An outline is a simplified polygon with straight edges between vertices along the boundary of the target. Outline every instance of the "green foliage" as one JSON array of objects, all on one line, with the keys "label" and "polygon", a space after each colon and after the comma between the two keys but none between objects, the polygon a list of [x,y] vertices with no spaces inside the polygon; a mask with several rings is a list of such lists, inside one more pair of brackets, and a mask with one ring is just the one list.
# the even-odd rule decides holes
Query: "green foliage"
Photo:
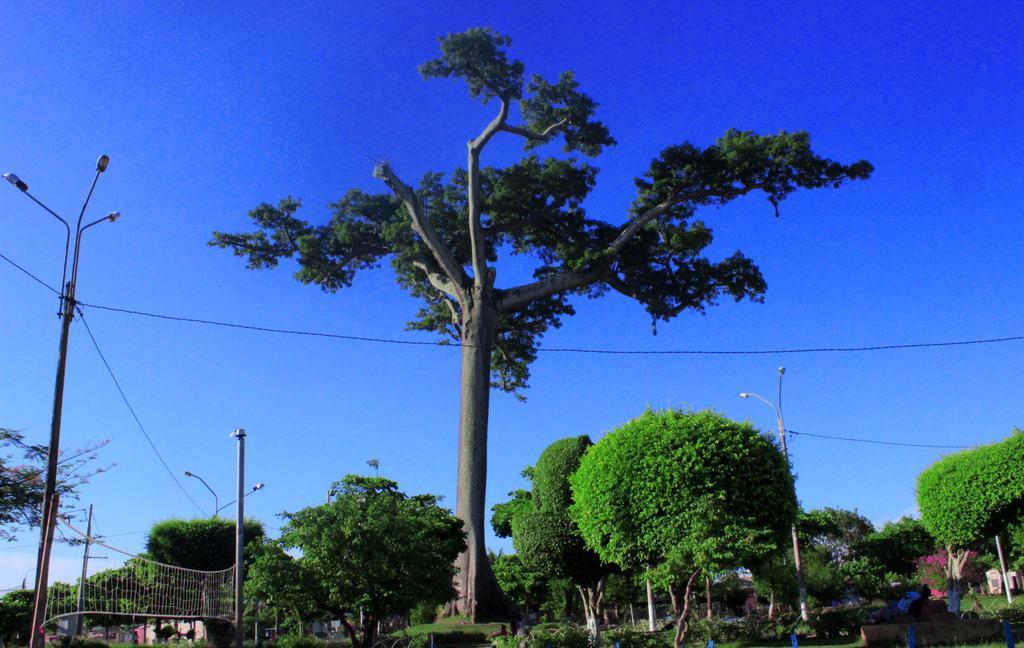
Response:
[{"label": "green foliage", "polygon": [[[27,443],[22,434],[16,431],[0,427],[0,541],[12,541],[17,539],[16,532],[21,528],[34,528],[39,526],[41,519],[40,503],[43,499],[47,453],[47,446]],[[107,471],[109,467],[94,468],[100,450],[108,440],[78,448],[61,451],[61,458],[58,464],[57,490],[60,495],[62,504],[77,500],[77,490],[89,481],[92,476]]]},{"label": "green foliage", "polygon": [[[665,148],[637,184],[632,220],[642,219],[629,233],[625,245],[611,245],[624,230],[621,219],[599,220],[588,216],[581,205],[596,183],[597,169],[575,159],[527,157],[506,168],[455,169],[447,174],[427,173],[411,192],[441,244],[457,266],[454,278],[429,249],[422,232],[414,230],[408,206],[401,199],[386,162],[374,171],[378,178],[388,180],[390,193],[372,194],[353,188],[334,204],[329,223],[313,225],[297,216],[302,202],[289,196],[275,204],[263,203],[249,213],[256,231],[241,233],[214,232],[211,245],[230,249],[253,269],[276,267],[282,258],[298,261],[297,280],[333,292],[351,285],[355,274],[389,261],[400,286],[424,303],[409,328],[437,332],[447,339],[462,339],[468,302],[457,293],[471,282],[466,269],[471,267],[468,173],[477,173],[481,199],[479,216],[486,262],[495,262],[501,249],[539,259],[534,278],[574,277],[565,287],[542,291],[514,308],[499,308],[491,366],[493,385],[510,392],[525,389],[541,336],[575,312],[570,299],[577,295],[597,297],[612,289],[642,303],[653,318],[667,320],[688,309],[702,311],[722,297],[759,299],[767,286],[756,265],[739,251],[718,262],[703,254],[712,241],[712,232],[703,222],[690,220],[698,208],[725,204],[739,195],[762,190],[775,207],[797,188],[833,187],[870,176],[872,165],[863,161],[845,165],[813,154],[807,132],[759,135],[746,131],[731,130],[706,149],[687,143]],[[519,136],[526,151],[562,139],[562,150],[593,157],[615,142],[606,126],[594,118],[598,103],[581,91],[573,72],[563,72],[554,82],[533,74],[526,83],[523,63],[508,56],[511,39],[490,29],[476,28],[439,38],[441,55],[419,67],[424,78],[460,78],[473,98],[502,103],[493,131],[479,143],[482,148],[492,137]],[[518,288],[495,288],[487,295],[497,304]],[[509,123],[510,109],[517,102],[524,123]],[[430,278],[444,275],[457,286],[441,289]]]},{"label": "green foliage", "polygon": [[885,565],[872,557],[860,557],[844,562],[840,569],[840,573],[853,588],[857,594],[868,599],[881,599],[885,600],[889,598],[891,588],[889,582],[888,577],[891,572],[887,572]]},{"label": "green foliage", "polygon": [[570,511],[588,545],[603,559],[628,568],[641,569],[651,564],[667,570],[674,580],[697,569],[716,574],[768,556],[785,543],[788,528],[795,517],[792,477],[787,463],[773,442],[750,425],[737,423],[711,411],[689,412],[667,410],[660,412],[649,411],[610,433],[586,453],[578,471],[570,478],[574,501]]},{"label": "green foliage", "polygon": [[845,578],[841,570],[837,568],[831,563],[828,551],[825,547],[817,546],[802,548],[801,555],[805,581],[808,593],[824,605],[828,605],[842,598],[845,592],[846,586]]},{"label": "green foliage", "polygon": [[573,501],[569,481],[570,476],[579,466],[583,456],[592,443],[587,435],[558,440],[547,447],[539,457],[532,474],[531,506],[519,506],[512,520],[512,537],[517,553],[527,566],[551,577],[566,577],[579,586],[590,587],[612,570],[595,553],[586,547],[577,527],[568,514]]},{"label": "green foliage", "polygon": [[520,612],[540,610],[548,600],[550,594],[548,577],[544,574],[526,566],[517,554],[507,554],[495,555],[491,554],[491,566],[497,581],[503,592]]},{"label": "green foliage", "polygon": [[30,633],[33,590],[16,590],[7,593],[0,597],[0,638],[6,643],[12,643],[17,639],[26,644]]},{"label": "green foliage", "polygon": [[372,629],[376,621],[395,613],[404,613],[422,603],[442,604],[453,596],[454,559],[466,547],[461,521],[438,505],[438,497],[431,495],[408,496],[398,490],[395,482],[386,479],[349,475],[332,487],[338,496],[330,503],[287,514],[281,538],[283,546],[301,549],[303,569],[307,569],[322,592],[321,608],[334,614],[352,616],[362,609],[367,621],[364,627]]},{"label": "green foliage", "polygon": [[992,536],[1004,526],[1018,518],[1024,501],[1024,432],[1016,429],[1011,436],[1001,442],[948,455],[934,464],[919,475],[917,486],[918,503],[925,528],[943,545],[965,548],[983,538]]},{"label": "green foliage", "polygon": [[934,553],[936,546],[935,541],[919,520],[905,516],[898,520],[886,524],[879,530],[870,534],[857,544],[855,549],[858,556],[876,561],[888,572],[907,578],[915,573],[917,558]]},{"label": "green foliage", "polygon": [[824,547],[829,563],[839,566],[852,557],[858,544],[875,531],[871,521],[854,511],[828,507],[823,509],[812,510],[801,514],[798,519],[798,530],[801,536],[801,546],[819,546]]},{"label": "green foliage", "polygon": [[[145,544],[147,553],[155,561],[191,569],[210,571],[226,569],[235,563],[236,522],[222,518],[204,518],[187,520],[176,518],[171,518],[154,523]],[[264,535],[263,523],[253,520],[245,520],[244,531],[246,547],[260,543]]]},{"label": "green foliage", "polygon": [[[668,635],[664,633],[641,632],[629,627],[623,627],[606,631],[602,636],[602,641],[605,646],[624,648],[668,648],[672,645]],[[705,635],[697,634],[698,637],[706,639]]]},{"label": "green foliage", "polygon": [[818,610],[813,613],[810,621],[811,627],[818,638],[834,638],[844,636],[853,636],[859,633],[865,617],[864,611],[857,607],[843,607],[839,608],[829,608]]},{"label": "green foliage", "polygon": [[324,648],[325,643],[309,635],[287,634],[279,637],[277,641],[277,648]]},{"label": "green foliage", "polygon": [[[427,602],[418,604],[409,611],[409,621],[410,625],[418,625],[432,623],[438,618],[441,610],[439,606],[433,603]],[[503,591],[508,592],[503,586]]]},{"label": "green foliage", "polygon": [[571,626],[566,625],[548,629],[536,629],[528,635],[526,640],[527,648],[590,648],[590,635],[584,630]]},{"label": "green foliage", "polygon": [[287,615],[295,617],[300,627],[307,621],[312,620],[322,608],[320,604],[325,597],[324,589],[311,570],[307,568],[302,558],[296,558],[286,553],[279,543],[264,539],[261,543],[251,543],[245,585],[245,594],[248,599],[259,599],[269,606],[281,610]]},{"label": "green foliage", "polygon": [[505,502],[495,504],[492,508],[491,524],[496,536],[500,538],[508,538],[512,536],[512,518],[521,510],[532,507],[532,501],[530,492],[523,489],[517,489],[508,493],[510,500]]}]

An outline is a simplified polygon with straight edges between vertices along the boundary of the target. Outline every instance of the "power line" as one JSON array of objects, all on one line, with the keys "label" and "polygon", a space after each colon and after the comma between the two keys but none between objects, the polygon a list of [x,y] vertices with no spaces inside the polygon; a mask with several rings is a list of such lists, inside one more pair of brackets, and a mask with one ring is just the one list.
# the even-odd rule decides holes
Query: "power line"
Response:
[{"label": "power line", "polygon": [[[659,356],[683,355],[700,356],[727,356],[873,352],[995,344],[1024,341],[1024,335],[1014,336],[931,342],[858,346],[842,346],[760,349],[716,350],[681,349],[671,350],[615,349],[604,349],[569,347],[538,347],[538,353],[567,353],[605,355],[636,355]],[[476,346],[445,341],[430,341],[362,336],[295,329],[280,328],[150,312],[78,301],[76,305],[118,313],[171,321],[206,325],[268,333],[344,340],[383,344],[445,348],[455,348]],[[7,262],[58,295],[58,291],[5,256],[0,255]]]},{"label": "power line", "polygon": [[[613,355],[762,355],[883,351],[975,345],[1024,341],[1024,335],[995,338],[986,338],[965,340],[848,347],[815,347],[780,349],[715,350],[625,350],[561,347],[538,347],[537,352]],[[83,306],[114,312],[165,320],[255,331],[260,332],[301,336],[328,338],[387,344],[455,348],[476,346],[442,341],[423,341],[350,335],[303,330],[278,328],[148,312],[124,308],[78,302]]]},{"label": "power line", "polygon": [[871,444],[893,446],[935,449],[951,449],[962,450],[972,446],[951,445],[925,444],[888,441],[827,435],[804,432],[799,432],[792,430],[786,430],[789,434],[833,440]]},{"label": "power line", "polygon": [[134,419],[138,427],[168,474],[182,492],[203,515],[207,514],[198,504],[187,491],[164,459],[136,413],[100,348],[94,335],[89,326],[82,310],[76,304],[76,309],[100,358],[107,370],[121,397]]},{"label": "power line", "polygon": [[60,296],[62,293],[41,279],[36,275],[29,271],[6,256],[0,253],[0,258],[1,258],[12,266],[52,292]]}]

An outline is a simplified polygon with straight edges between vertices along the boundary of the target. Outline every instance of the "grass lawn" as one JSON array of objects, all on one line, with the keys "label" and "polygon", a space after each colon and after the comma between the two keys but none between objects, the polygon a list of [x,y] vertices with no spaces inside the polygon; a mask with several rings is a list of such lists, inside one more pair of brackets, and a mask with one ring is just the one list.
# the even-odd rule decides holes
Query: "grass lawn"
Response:
[{"label": "grass lawn", "polygon": [[473,623],[465,616],[457,616],[443,619],[439,622],[416,625],[391,634],[397,637],[409,637],[434,633],[462,632],[471,633],[482,633],[487,636],[500,630],[502,623]]}]

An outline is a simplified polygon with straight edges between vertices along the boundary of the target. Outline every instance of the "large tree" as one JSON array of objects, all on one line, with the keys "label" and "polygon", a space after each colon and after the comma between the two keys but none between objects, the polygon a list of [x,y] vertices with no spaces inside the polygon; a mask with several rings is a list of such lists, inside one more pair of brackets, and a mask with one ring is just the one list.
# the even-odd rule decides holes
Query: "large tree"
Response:
[{"label": "large tree", "polygon": [[[522,62],[508,58],[509,38],[488,29],[477,28],[440,38],[441,56],[419,67],[424,78],[459,78],[467,84],[471,99],[496,105],[494,116],[467,144],[467,165],[448,174],[427,173],[416,186],[403,180],[390,162],[379,162],[373,171],[389,191],[375,194],[352,188],[334,205],[330,222],[315,225],[298,217],[301,201],[288,197],[276,205],[264,203],[249,213],[257,230],[243,233],[215,232],[211,244],[232,250],[254,269],[275,267],[283,258],[298,258],[297,280],[334,292],[351,284],[356,273],[390,261],[399,285],[425,304],[409,328],[438,332],[460,344],[462,356],[456,514],[466,523],[468,550],[458,559],[458,596],[448,610],[477,618],[506,617],[511,611],[494,580],[484,547],[487,432],[490,388],[521,393],[544,333],[575,312],[574,297],[599,297],[611,289],[642,303],[653,320],[668,320],[687,310],[702,311],[722,296],[759,300],[766,286],[758,267],[739,251],[716,261],[702,254],[712,240],[711,228],[693,216],[702,207],[723,205],[742,195],[762,191],[775,207],[797,188],[838,187],[847,181],[868,177],[873,167],[864,161],[846,165],[813,154],[807,132],[780,132],[771,136],[729,129],[716,143],[702,148],[686,142],[666,147],[636,181],[637,197],[628,213],[607,220],[589,215],[582,204],[596,182],[597,168],[572,156],[542,158],[532,153],[506,168],[482,166],[482,153],[496,136],[520,137],[527,152],[560,140],[564,153],[594,157],[614,142],[606,126],[593,118],[598,104],[580,90],[572,71],[552,81],[535,74],[526,79]],[[520,285],[498,287],[498,252],[536,258],[533,280]]]},{"label": "large tree", "polygon": [[701,574],[715,574],[759,563],[786,543],[787,533],[796,516],[793,482],[788,463],[772,440],[745,423],[737,423],[711,411],[691,413],[670,410],[662,412],[650,411],[609,433],[586,453],[578,470],[570,478],[573,501],[570,511],[587,545],[602,559],[632,570],[648,569],[653,579],[668,586],[677,620],[674,645],[678,648],[686,642],[693,584]]}]

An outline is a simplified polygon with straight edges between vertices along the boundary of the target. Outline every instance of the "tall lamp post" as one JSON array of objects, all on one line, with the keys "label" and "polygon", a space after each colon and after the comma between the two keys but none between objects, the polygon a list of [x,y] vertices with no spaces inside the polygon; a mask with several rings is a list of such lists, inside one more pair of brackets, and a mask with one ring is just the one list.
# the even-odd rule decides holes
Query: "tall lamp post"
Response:
[{"label": "tall lamp post", "polygon": [[[746,392],[738,394],[742,398],[753,397],[763,402],[773,409],[776,415],[779,439],[784,458],[789,462],[784,423],[782,413],[782,381],[785,371],[785,367],[779,367],[778,374],[778,388],[777,405],[755,393]],[[807,604],[807,594],[806,585],[803,573],[799,546],[797,526],[795,521],[791,527],[794,558],[799,594],[799,601],[801,618],[804,622],[809,620],[809,612]],[[795,483],[794,485],[794,498],[795,496]]]},{"label": "tall lamp post", "polygon": [[[49,563],[59,498],[56,487],[64,387],[70,326],[73,319],[76,305],[75,297],[82,236],[87,229],[105,221],[115,222],[120,216],[120,212],[112,212],[83,226],[83,218],[99,177],[109,166],[109,156],[102,155],[97,159],[95,175],[75,225],[73,250],[71,246],[72,232],[70,223],[28,191],[28,185],[13,173],[4,173],[3,178],[62,223],[66,230],[65,251],[61,284],[60,305],[61,328],[51,424],[50,441],[47,450],[47,466],[42,508],[41,536],[37,559],[36,587],[33,596],[32,630],[29,648],[42,648],[44,641],[41,625],[44,620]],[[70,280],[68,279],[69,269],[69,253],[71,253]]]},{"label": "tall lamp post", "polygon": [[222,508],[218,506],[219,502],[218,497],[216,493],[202,477],[191,472],[186,470],[183,475],[187,477],[192,477],[197,479],[210,491],[213,496],[215,500],[215,509],[213,515],[215,519],[217,516],[217,512]]}]

